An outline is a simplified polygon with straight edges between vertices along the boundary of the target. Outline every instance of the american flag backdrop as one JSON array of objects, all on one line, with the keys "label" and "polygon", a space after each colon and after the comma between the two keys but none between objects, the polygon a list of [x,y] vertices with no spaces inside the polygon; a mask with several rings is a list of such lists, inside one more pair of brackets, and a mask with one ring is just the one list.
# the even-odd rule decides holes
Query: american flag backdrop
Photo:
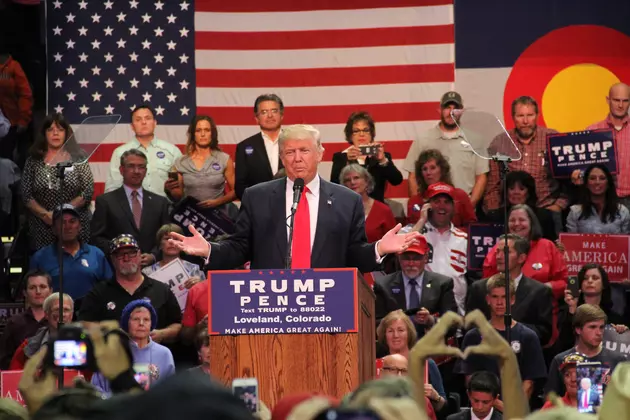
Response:
[{"label": "american flag backdrop", "polygon": [[[91,158],[97,194],[103,191],[109,160],[114,148],[133,137],[130,127],[130,109],[147,101],[157,110],[157,137],[184,146],[186,125],[195,113],[212,115],[219,127],[219,140],[223,150],[233,155],[236,144],[258,130],[253,114],[253,102],[258,95],[269,92],[277,93],[285,103],[284,124],[301,123],[313,124],[320,130],[326,151],[320,170],[322,178],[329,179],[333,153],[347,148],[342,130],[350,113],[359,110],[369,111],[376,120],[376,140],[383,142],[398,166],[402,164],[411,142],[418,134],[434,125],[439,117],[439,97],[454,86],[454,33],[452,0],[281,0],[271,2],[252,0],[190,0],[73,1],[47,1],[48,111],[61,111],[73,125],[93,115],[122,114],[120,123]],[[401,186],[387,188],[387,197],[402,199],[408,195],[405,181]]]}]

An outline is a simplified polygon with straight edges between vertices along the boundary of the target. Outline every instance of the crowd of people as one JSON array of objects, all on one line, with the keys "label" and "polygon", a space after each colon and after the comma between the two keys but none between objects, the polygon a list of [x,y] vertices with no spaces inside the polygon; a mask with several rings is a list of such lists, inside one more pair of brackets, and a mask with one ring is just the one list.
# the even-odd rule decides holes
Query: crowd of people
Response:
[{"label": "crowd of people", "polygon": [[[557,395],[568,406],[591,409],[601,385],[577,380],[580,363],[599,364],[605,386],[626,355],[603,347],[605,329],[624,335],[630,324],[630,311],[624,282],[612,284],[601,264],[585,264],[577,277],[577,289],[570,288],[567,264],[558,235],[562,232],[630,235],[630,163],[629,86],[618,82],[608,92],[609,116],[589,128],[612,128],[616,141],[618,169],[614,177],[604,165],[593,164],[564,183],[552,177],[547,160],[547,135],[555,131],[538,125],[539,106],[532,97],[517,97],[512,104],[513,129],[487,141],[490,146],[511,139],[524,158],[508,163],[507,196],[503,196],[499,167],[464,146],[460,116],[465,104],[459,92],[446,92],[441,99],[440,123],[414,140],[402,168],[397,168],[384,142],[376,142],[376,122],[365,110],[350,114],[343,133],[349,147],[334,154],[329,183],[318,173],[324,150],[318,129],[307,125],[283,126],[284,102],[275,93],[258,96],[252,109],[261,131],[237,144],[234,158],[221,150],[217,125],[211,116],[197,115],[191,121],[184,150],[155,136],[156,115],[149,103],[134,108],[130,120],[135,137],[112,152],[104,195],[94,197],[94,180],[88,163],[77,164],[61,183],[51,162],[58,162],[72,146],[72,127],[61,114],[47,115],[22,167],[8,158],[0,161],[16,175],[2,178],[4,199],[20,200],[29,240],[29,270],[21,281],[26,311],[10,319],[0,340],[0,369],[24,370],[23,389],[32,415],[54,409],[48,400],[28,397],[29,387],[45,386],[31,377],[61,325],[79,321],[89,330],[96,347],[106,346],[102,356],[123,359],[109,367],[99,362],[99,371],[83,371],[85,394],[112,397],[108,405],[85,405],[112,414],[125,398],[149,401],[183,384],[174,372],[192,371],[189,383],[208,379],[213,361],[209,360],[207,270],[285,267],[288,244],[285,216],[290,216],[294,182],[301,177],[305,186],[297,205],[291,253],[294,268],[357,267],[362,273],[377,273],[374,284],[377,331],[375,342],[382,376],[411,377],[382,379],[385,389],[369,395],[422,401],[420,414],[434,419],[471,417],[477,419],[523,418],[530,410],[549,408]],[[234,223],[235,233],[210,243],[190,224],[190,235],[170,218],[173,207],[191,196],[199,209],[216,209]],[[507,224],[509,234],[499,237],[476,274],[467,268],[468,225],[479,220]],[[180,303],[168,285],[152,277],[157,271],[179,258],[188,274],[186,303]],[[379,411],[370,399],[359,397],[368,386],[337,402],[335,395],[320,399],[310,417],[346,406]],[[403,229],[386,197],[387,187],[403,182],[403,171],[408,172],[409,202]],[[105,345],[97,327],[115,321],[129,338],[131,359],[115,348],[116,340]],[[285,418],[290,412],[280,403],[270,411],[271,418]],[[511,313],[510,342],[506,341],[505,313]],[[59,294],[60,273],[63,277],[63,294]],[[297,400],[290,405],[306,410]],[[311,393],[302,398],[313,404]],[[272,413],[283,408],[285,417]]]}]

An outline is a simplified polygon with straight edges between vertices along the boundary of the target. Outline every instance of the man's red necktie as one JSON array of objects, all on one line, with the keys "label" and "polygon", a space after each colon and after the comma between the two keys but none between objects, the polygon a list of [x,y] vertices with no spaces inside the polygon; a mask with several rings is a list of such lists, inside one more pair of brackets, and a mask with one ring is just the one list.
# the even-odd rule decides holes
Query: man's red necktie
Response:
[{"label": "man's red necktie", "polygon": [[587,395],[587,391],[584,391],[583,394],[583,408],[588,408],[588,402]]},{"label": "man's red necktie", "polygon": [[305,188],[302,193],[296,212],[294,220],[294,225],[292,249],[292,260],[291,269],[305,269],[311,267],[311,243],[310,220],[310,215],[308,203],[306,196],[307,192],[309,192],[308,188]]}]

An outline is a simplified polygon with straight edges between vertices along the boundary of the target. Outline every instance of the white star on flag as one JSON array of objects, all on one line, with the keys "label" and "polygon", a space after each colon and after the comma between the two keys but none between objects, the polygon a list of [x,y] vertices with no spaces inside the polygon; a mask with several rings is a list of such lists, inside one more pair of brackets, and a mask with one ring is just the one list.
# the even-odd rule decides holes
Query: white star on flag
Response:
[{"label": "white star on flag", "polygon": [[100,23],[100,20],[101,16],[97,14],[95,14],[91,16],[93,23]]},{"label": "white star on flag", "polygon": [[57,62],[61,62],[63,56],[61,55],[63,54],[57,53],[52,57],[54,57],[54,61]]},{"label": "white star on flag", "polygon": [[186,63],[188,62],[188,58],[190,58],[185,54],[181,54],[183,55],[179,56],[180,60],[180,63]]},{"label": "white star on flag", "polygon": [[143,75],[147,76],[150,75],[151,71],[151,70],[152,69],[147,66],[146,66],[142,68]]},{"label": "white star on flag", "polygon": [[177,44],[175,42],[171,41],[167,43],[168,49],[169,50],[173,50],[175,49]]},{"label": "white star on flag", "polygon": [[84,27],[82,27],[78,29],[79,35],[82,36],[87,36],[88,29]]},{"label": "white star on flag", "polygon": [[187,10],[188,10],[189,3],[188,3],[185,1],[180,4],[180,6],[182,11]]},{"label": "white star on flag", "polygon": [[117,42],[118,48],[125,48],[126,44],[126,41],[121,38]]},{"label": "white star on flag", "polygon": [[163,10],[163,5],[165,4],[160,1],[159,1],[155,3],[155,6],[156,10]]},{"label": "white star on flag", "polygon": [[151,17],[148,13],[145,13],[142,17],[143,23],[150,23]]},{"label": "white star on flag", "polygon": [[113,88],[114,82],[114,81],[108,78],[104,83],[105,83],[106,88]]},{"label": "white star on flag", "polygon": [[67,41],[66,42],[67,48],[70,49],[74,49],[74,47],[76,43],[74,41],[70,40],[69,40]]},{"label": "white star on flag", "polygon": [[119,101],[125,101],[126,99],[127,94],[122,91],[121,92],[117,94]]},{"label": "white star on flag", "polygon": [[102,94],[98,93],[98,90],[91,95],[93,99],[93,101],[100,101]]},{"label": "white star on flag", "polygon": [[54,9],[60,9],[62,5],[62,2],[57,0],[53,2]]},{"label": "white star on flag", "polygon": [[124,75],[126,71],[126,67],[125,67],[122,65],[120,65],[117,69],[118,74],[120,75]]},{"label": "white star on flag", "polygon": [[58,79],[54,81],[55,87],[57,88],[61,88],[63,84],[63,81],[60,79]]},{"label": "white star on flag", "polygon": [[152,42],[149,42],[146,38],[145,41],[142,42],[143,48],[144,49],[150,49],[151,43]]},{"label": "white star on flag", "polygon": [[167,15],[167,20],[169,24],[174,24],[176,20],[177,17],[172,14],[171,13],[168,17]]},{"label": "white star on flag", "polygon": [[105,10],[106,9],[112,9],[113,3],[113,2],[109,0],[104,3]]},{"label": "white star on flag", "polygon": [[162,89],[164,84],[164,82],[159,79],[154,82],[156,89]]},{"label": "white star on flag", "polygon": [[77,69],[71,66],[70,66],[66,69],[69,76],[70,75],[74,75],[76,70]]},{"label": "white star on flag", "polygon": [[93,75],[100,75],[100,73],[101,69],[97,66],[96,66],[91,69]]},{"label": "white star on flag", "polygon": [[162,55],[158,53],[158,54],[154,56],[155,62],[158,63],[163,63],[163,60],[164,56],[162,56]]},{"label": "white star on flag", "polygon": [[136,79],[134,78],[130,80],[131,87],[133,88],[137,88],[139,83],[140,82]]},{"label": "white star on flag", "polygon": [[189,30],[185,28],[181,28],[179,32],[180,32],[180,36],[183,37],[187,37],[189,32]]},{"label": "white star on flag", "polygon": [[155,109],[157,115],[163,115],[165,110],[162,106],[158,105]]},{"label": "white star on flag", "polygon": [[125,14],[121,12],[117,15],[118,22],[124,22],[126,18],[126,14]]},{"label": "white star on flag", "polygon": [[104,108],[107,115],[108,114],[113,114],[114,110],[114,107],[110,105],[108,105],[108,106]]},{"label": "white star on flag", "polygon": [[88,86],[89,81],[84,78],[83,79],[79,81],[80,87],[83,88],[87,88]]},{"label": "white star on flag", "polygon": [[82,62],[87,62],[88,56],[87,54],[83,53],[82,53],[78,56],[81,63]]},{"label": "white star on flag", "polygon": [[56,27],[52,29],[55,36],[60,36],[62,31],[62,28],[61,28],[57,26],[58,27]]},{"label": "white star on flag", "polygon": [[150,102],[152,95],[147,92],[144,92],[146,93],[142,95],[144,102]]},{"label": "white star on flag", "polygon": [[175,76],[176,70],[176,69],[171,66],[167,70],[168,76]]},{"label": "white star on flag", "polygon": [[138,54],[137,54],[134,52],[133,52],[128,56],[130,57],[130,61],[135,62],[139,61],[138,60]]},{"label": "white star on flag", "polygon": [[77,17],[73,14],[71,13],[66,16],[67,22],[68,23],[74,23],[75,21],[75,17]]},{"label": "white star on flag", "polygon": [[89,107],[88,107],[84,105],[83,105],[79,108],[82,115],[83,114],[87,114],[89,110]]},{"label": "white star on flag", "polygon": [[131,35],[137,35],[139,29],[137,27],[133,26],[129,28],[130,34]]},{"label": "white star on flag", "polygon": [[101,42],[97,40],[95,40],[91,42],[92,48],[95,49],[100,49],[100,46]]},{"label": "white star on flag", "polygon": [[111,36],[113,32],[113,28],[112,28],[108,26],[109,27],[104,28],[103,30],[105,35],[107,36]]},{"label": "white star on flag", "polygon": [[185,105],[184,107],[180,108],[180,111],[182,116],[187,115],[189,115],[189,107],[188,109]]},{"label": "white star on flag", "polygon": [[185,81],[187,80],[183,80],[180,82],[180,86],[182,90],[184,89],[188,89],[189,82]]},{"label": "white star on flag", "polygon": [[130,4],[130,8],[133,9],[137,9],[137,7],[139,3],[138,1],[134,0],[133,0],[129,2]]},{"label": "white star on flag", "polygon": [[72,91],[67,94],[68,100],[69,101],[74,101],[76,96],[77,95],[72,92]]},{"label": "white star on flag", "polygon": [[87,10],[87,7],[88,3],[86,1],[82,0],[79,4],[80,9],[82,9],[83,11],[83,9]]},{"label": "white star on flag", "polygon": [[155,29],[154,28],[155,36],[158,37],[162,37],[164,30],[159,27]]},{"label": "white star on flag", "polygon": [[108,53],[104,55],[105,62],[112,62],[113,56],[111,53]]},{"label": "white star on flag", "polygon": [[174,102],[176,101],[177,95],[175,95],[175,94],[171,92],[167,97],[169,102]]},{"label": "white star on flag", "polygon": [[63,111],[64,107],[60,106],[62,105],[58,105],[54,108],[56,113],[61,114]]}]

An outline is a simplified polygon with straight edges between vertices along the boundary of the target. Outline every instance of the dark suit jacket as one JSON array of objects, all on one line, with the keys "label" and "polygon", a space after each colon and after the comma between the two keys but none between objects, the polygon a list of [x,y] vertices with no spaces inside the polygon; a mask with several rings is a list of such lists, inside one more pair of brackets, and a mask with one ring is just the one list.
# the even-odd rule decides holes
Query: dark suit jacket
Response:
[{"label": "dark suit jacket", "polygon": [[[261,133],[260,132],[240,142],[237,146],[235,156],[235,165],[236,169],[235,180],[235,191],[238,198],[242,199],[244,192],[246,188],[260,183],[272,180],[274,175],[271,166]],[[283,167],[282,162],[279,160],[278,171]]]},{"label": "dark suit jacket", "polygon": [[[251,260],[251,269],[266,268],[284,268],[288,244],[286,220],[286,177],[249,187],[244,194],[235,228],[235,233],[219,243],[211,243],[210,260],[206,270],[233,269]],[[320,179],[319,206],[317,224],[311,258],[311,268],[357,267],[362,272],[370,272],[378,269],[374,244],[367,243],[365,231],[365,221],[363,205],[360,196],[347,188]]]},{"label": "dark suit jacket", "polygon": [[[516,293],[515,302],[511,309],[511,314],[513,319],[525,325],[531,329],[538,335],[540,342],[544,344],[548,342],[551,337],[552,331],[552,304],[553,298],[551,289],[543,284],[530,278],[523,276],[520,281]],[[466,313],[479,309],[488,317],[490,316],[490,311],[486,301],[487,291],[486,287],[487,279],[474,281],[468,289],[466,301]]]},{"label": "dark suit jacket", "polygon": [[[588,402],[590,406],[599,406],[600,404],[600,397],[598,392],[592,389],[591,389],[588,397],[589,401]],[[578,409],[583,408],[584,408],[582,402],[584,390],[580,388],[578,391],[577,395]]]},{"label": "dark suit jacket", "polygon": [[140,230],[136,227],[131,208],[123,187],[97,197],[95,203],[95,210],[91,224],[91,243],[101,249],[105,254],[109,256],[109,241],[120,234],[132,234],[138,242],[142,253],[152,253],[157,256],[159,244],[156,244],[156,234],[161,226],[170,222],[170,204],[167,199],[143,188],[143,203]]},{"label": "dark suit jacket", "polygon": [[[471,420],[471,410],[469,409],[464,409],[458,413],[452,414],[447,417],[446,420]],[[502,420],[502,414],[499,410],[494,409],[491,417],[490,420]]]},{"label": "dark suit jacket", "polygon": [[[364,166],[372,176],[374,180],[374,189],[370,195],[373,198],[382,202],[384,201],[384,196],[387,182],[393,185],[398,185],[402,183],[403,179],[402,174],[393,163],[390,153],[385,152],[385,155],[389,162],[386,166],[381,166],[375,157],[367,157]],[[349,163],[359,163],[355,161],[348,162],[347,153],[338,152],[333,155],[333,162],[330,180],[335,183],[342,183],[339,178],[342,169]]]},{"label": "dark suit jacket", "polygon": [[[448,311],[458,312],[453,291],[454,283],[453,279],[437,273],[429,272],[424,270],[423,283],[420,306],[425,308],[432,314],[439,313],[437,314],[442,315]],[[389,275],[379,279],[376,281],[397,301],[397,308],[402,310],[413,309],[407,307],[405,287],[401,270]]]}]

